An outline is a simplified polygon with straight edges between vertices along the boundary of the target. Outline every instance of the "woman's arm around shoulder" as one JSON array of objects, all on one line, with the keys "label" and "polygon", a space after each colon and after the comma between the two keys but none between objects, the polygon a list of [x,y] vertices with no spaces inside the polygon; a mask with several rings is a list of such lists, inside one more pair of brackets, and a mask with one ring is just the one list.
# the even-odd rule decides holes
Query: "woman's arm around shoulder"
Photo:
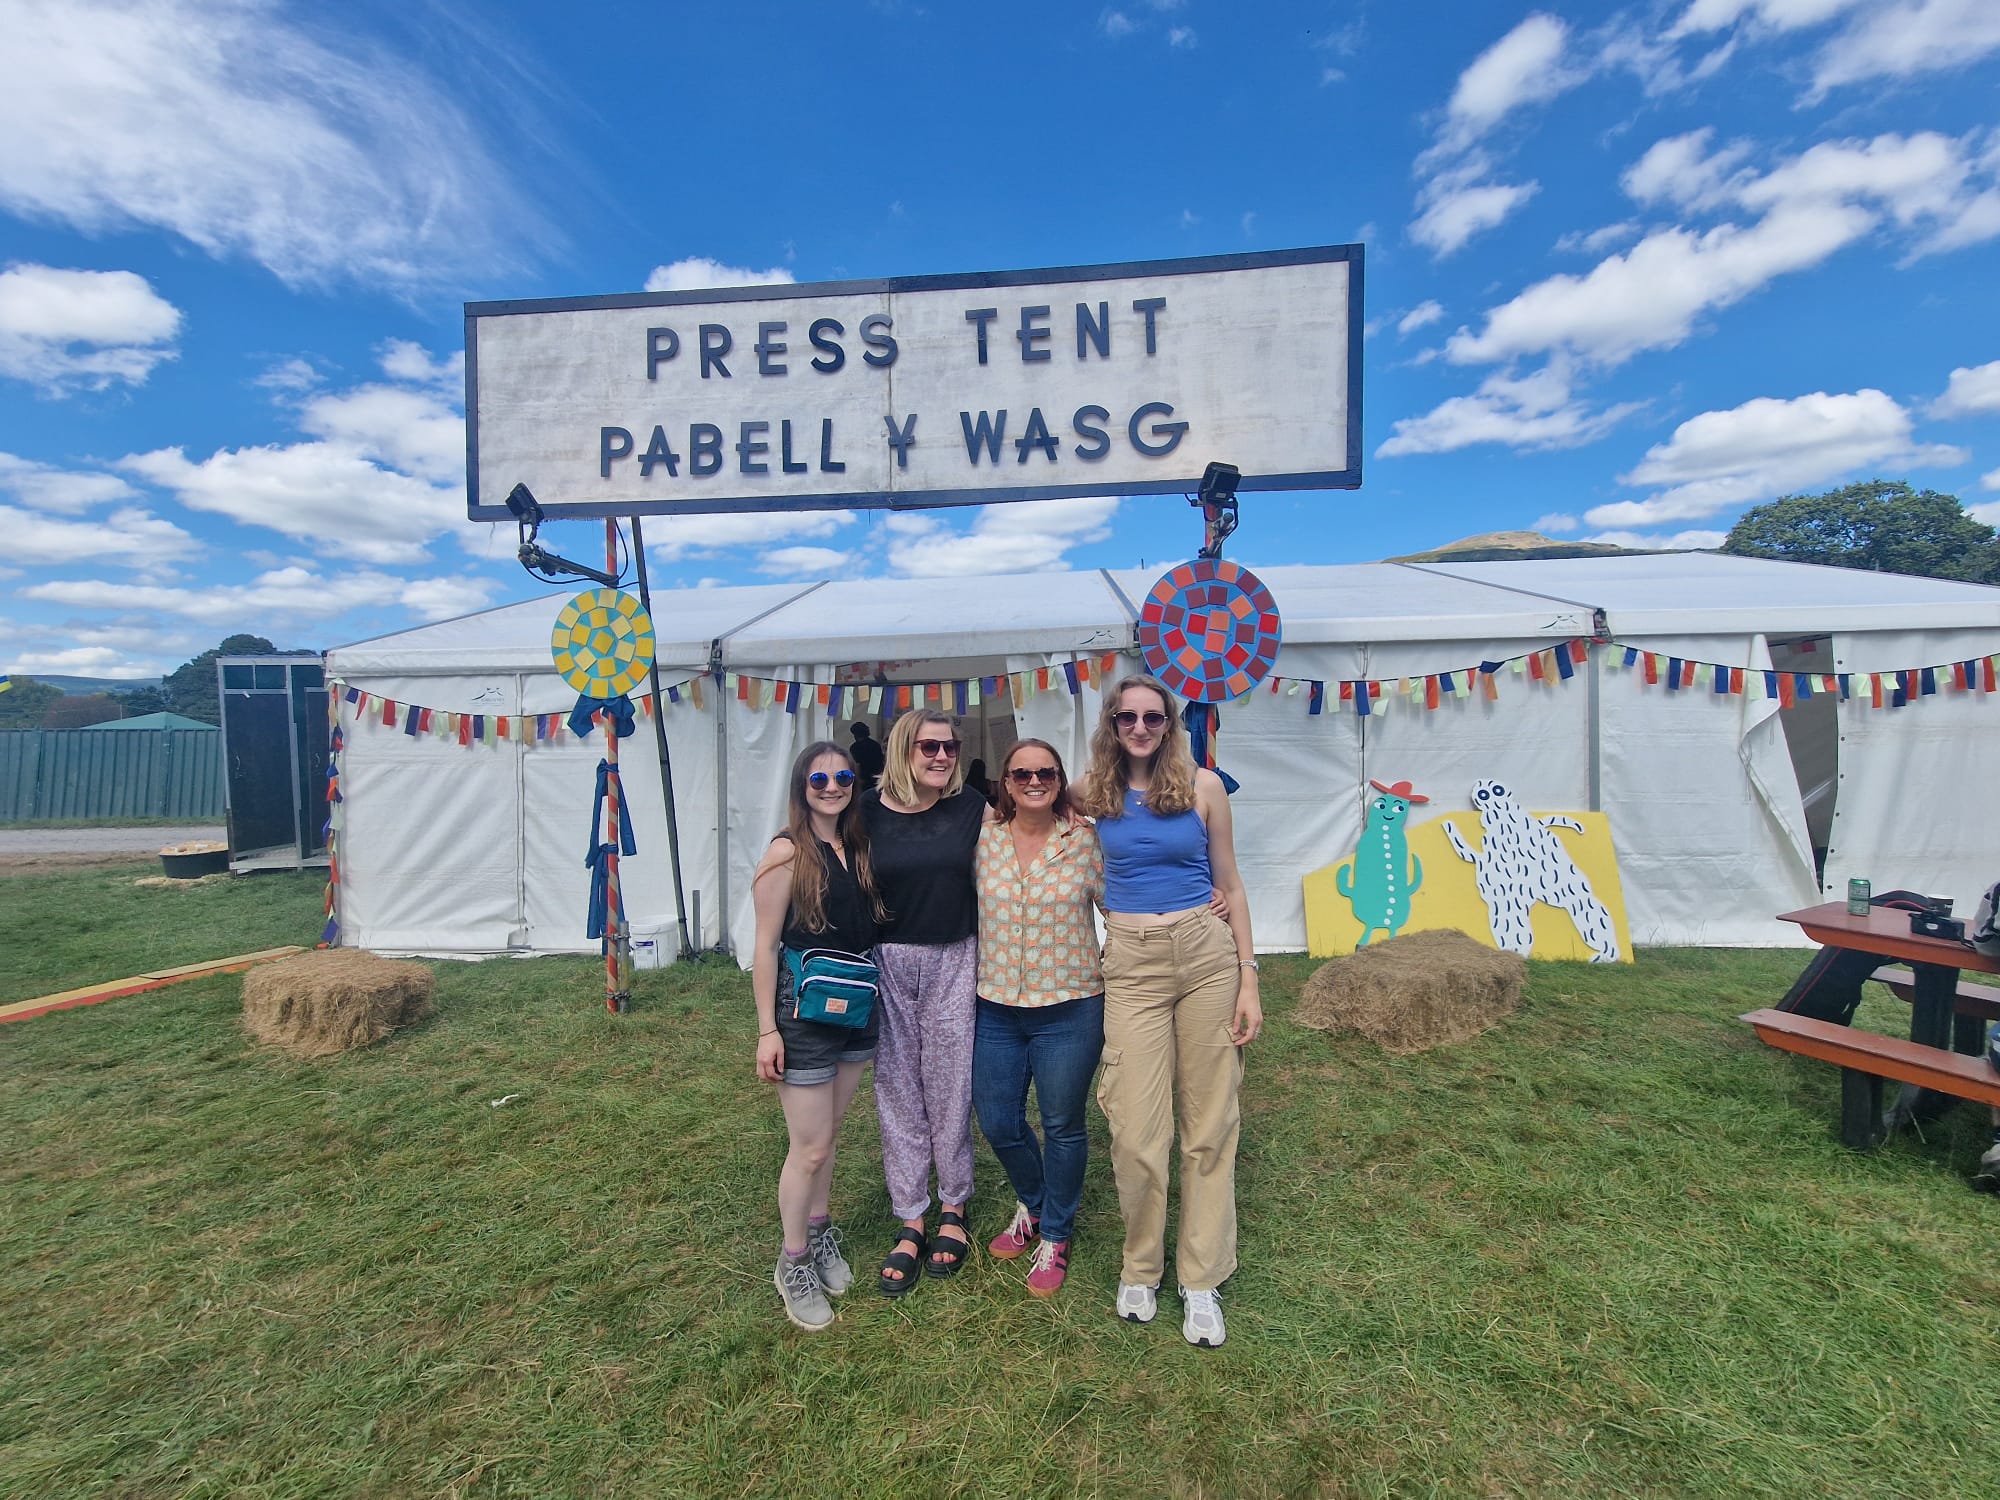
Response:
[{"label": "woman's arm around shoulder", "polygon": [[1262,1025],[1261,1002],[1249,910],[1234,850],[1232,810],[1220,779],[1212,770],[1196,770],[1196,803],[1207,832],[1211,873],[1215,887],[1228,907],[1227,923],[1231,930],[1238,960],[1239,988],[1230,1035],[1238,1047],[1254,1039]]}]

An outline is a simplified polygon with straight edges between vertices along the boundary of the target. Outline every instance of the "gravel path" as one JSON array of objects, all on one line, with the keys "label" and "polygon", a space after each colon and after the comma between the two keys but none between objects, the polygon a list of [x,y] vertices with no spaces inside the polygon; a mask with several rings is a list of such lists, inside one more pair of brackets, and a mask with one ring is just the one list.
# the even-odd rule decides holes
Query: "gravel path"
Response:
[{"label": "gravel path", "polygon": [[169,845],[202,840],[222,841],[227,837],[224,827],[218,826],[151,826],[120,828],[78,828],[0,829],[0,855],[97,854],[152,854]]}]

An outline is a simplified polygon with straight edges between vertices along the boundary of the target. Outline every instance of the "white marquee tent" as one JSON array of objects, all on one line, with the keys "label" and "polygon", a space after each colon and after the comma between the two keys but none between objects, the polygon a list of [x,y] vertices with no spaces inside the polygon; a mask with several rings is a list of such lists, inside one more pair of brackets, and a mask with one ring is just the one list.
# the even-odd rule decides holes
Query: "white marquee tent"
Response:
[{"label": "white marquee tent", "polygon": [[[1954,689],[1948,664],[2000,654],[2000,588],[1700,554],[1544,561],[1258,568],[1285,617],[1277,693],[1262,689],[1222,710],[1219,763],[1242,783],[1234,799],[1239,851],[1260,948],[1305,946],[1300,877],[1353,851],[1368,781],[1410,781],[1430,798],[1425,815],[1466,808],[1473,781],[1495,775],[1537,811],[1604,809],[1611,820],[1635,943],[1782,946],[1799,938],[1771,915],[1842,892],[1849,876],[1955,896],[1963,911],[2000,871],[2000,693]],[[367,714],[336,690],[342,727],[338,913],[342,943],[382,950],[464,954],[586,951],[587,850],[600,737],[486,741],[408,732],[412,704],[445,715],[566,716],[576,697],[553,672],[548,639],[564,593],[332,650],[328,675],[369,700]],[[807,692],[794,707],[771,702],[770,683],[955,683],[1125,654],[1117,670],[1133,669],[1133,620],[1154,573],[1069,573],[699,589],[653,596],[663,686],[704,678],[702,701],[665,702],[685,885],[700,907],[699,945],[749,953],[748,875],[782,817],[784,775],[798,748],[859,718],[849,701],[835,723]],[[1622,664],[1626,648],[1694,662],[1822,675],[1944,666],[1934,692],[1898,709],[1818,694],[1785,709],[1768,697],[1654,683]],[[639,938],[677,946],[658,761],[644,717],[620,751],[640,851],[623,862],[627,911]],[[1055,671],[1050,689],[968,705],[960,732],[993,763],[1016,736],[1042,736],[1078,767],[1098,708],[1097,688]],[[1337,694],[1340,681],[1413,679],[1516,658],[1593,634],[1605,640],[1568,679],[1499,672],[1496,695],[1448,693],[1433,710],[1392,690],[1387,711],[1361,718]],[[717,689],[714,671],[753,679],[758,704]],[[1312,682],[1326,683],[1322,713],[1311,714]],[[399,706],[393,728],[374,699]]]}]

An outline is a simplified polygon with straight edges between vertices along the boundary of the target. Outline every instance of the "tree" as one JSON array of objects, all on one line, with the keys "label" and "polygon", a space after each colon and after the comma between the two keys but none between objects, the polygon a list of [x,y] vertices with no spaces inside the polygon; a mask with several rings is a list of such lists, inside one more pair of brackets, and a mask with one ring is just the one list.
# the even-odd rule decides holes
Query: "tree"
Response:
[{"label": "tree", "polygon": [[31,678],[17,675],[11,678],[11,688],[0,695],[0,728],[19,729],[39,728],[49,707],[64,696],[60,688]]},{"label": "tree", "polygon": [[1929,490],[1915,491],[1906,482],[1870,480],[1811,496],[1787,496],[1747,511],[1737,521],[1720,549],[1726,553],[1824,565],[1979,582],[2000,583],[2000,540],[1993,529],[1968,515],[1958,497]]},{"label": "tree", "polygon": [[68,695],[60,697],[48,706],[41,726],[48,729],[74,729],[117,720],[124,716],[118,701],[107,693],[88,695]]},{"label": "tree", "polygon": [[167,711],[169,707],[167,699],[161,687],[148,684],[134,688],[119,690],[116,694],[124,715],[129,718]]},{"label": "tree", "polygon": [[212,724],[220,725],[220,705],[216,661],[221,656],[277,655],[277,649],[270,641],[254,635],[238,634],[226,638],[217,646],[186,662],[163,680],[162,687],[169,710]]}]

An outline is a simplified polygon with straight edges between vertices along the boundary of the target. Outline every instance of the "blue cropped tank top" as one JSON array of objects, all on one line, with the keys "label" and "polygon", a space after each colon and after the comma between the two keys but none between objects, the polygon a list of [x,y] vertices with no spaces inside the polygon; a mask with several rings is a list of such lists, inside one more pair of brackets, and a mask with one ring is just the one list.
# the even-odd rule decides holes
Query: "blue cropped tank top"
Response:
[{"label": "blue cropped tank top", "polygon": [[1145,807],[1142,792],[1126,790],[1123,817],[1098,820],[1096,827],[1104,857],[1105,905],[1107,911],[1134,914],[1159,914],[1208,905],[1212,897],[1213,885],[1205,826],[1194,808],[1178,814],[1160,815]]}]

